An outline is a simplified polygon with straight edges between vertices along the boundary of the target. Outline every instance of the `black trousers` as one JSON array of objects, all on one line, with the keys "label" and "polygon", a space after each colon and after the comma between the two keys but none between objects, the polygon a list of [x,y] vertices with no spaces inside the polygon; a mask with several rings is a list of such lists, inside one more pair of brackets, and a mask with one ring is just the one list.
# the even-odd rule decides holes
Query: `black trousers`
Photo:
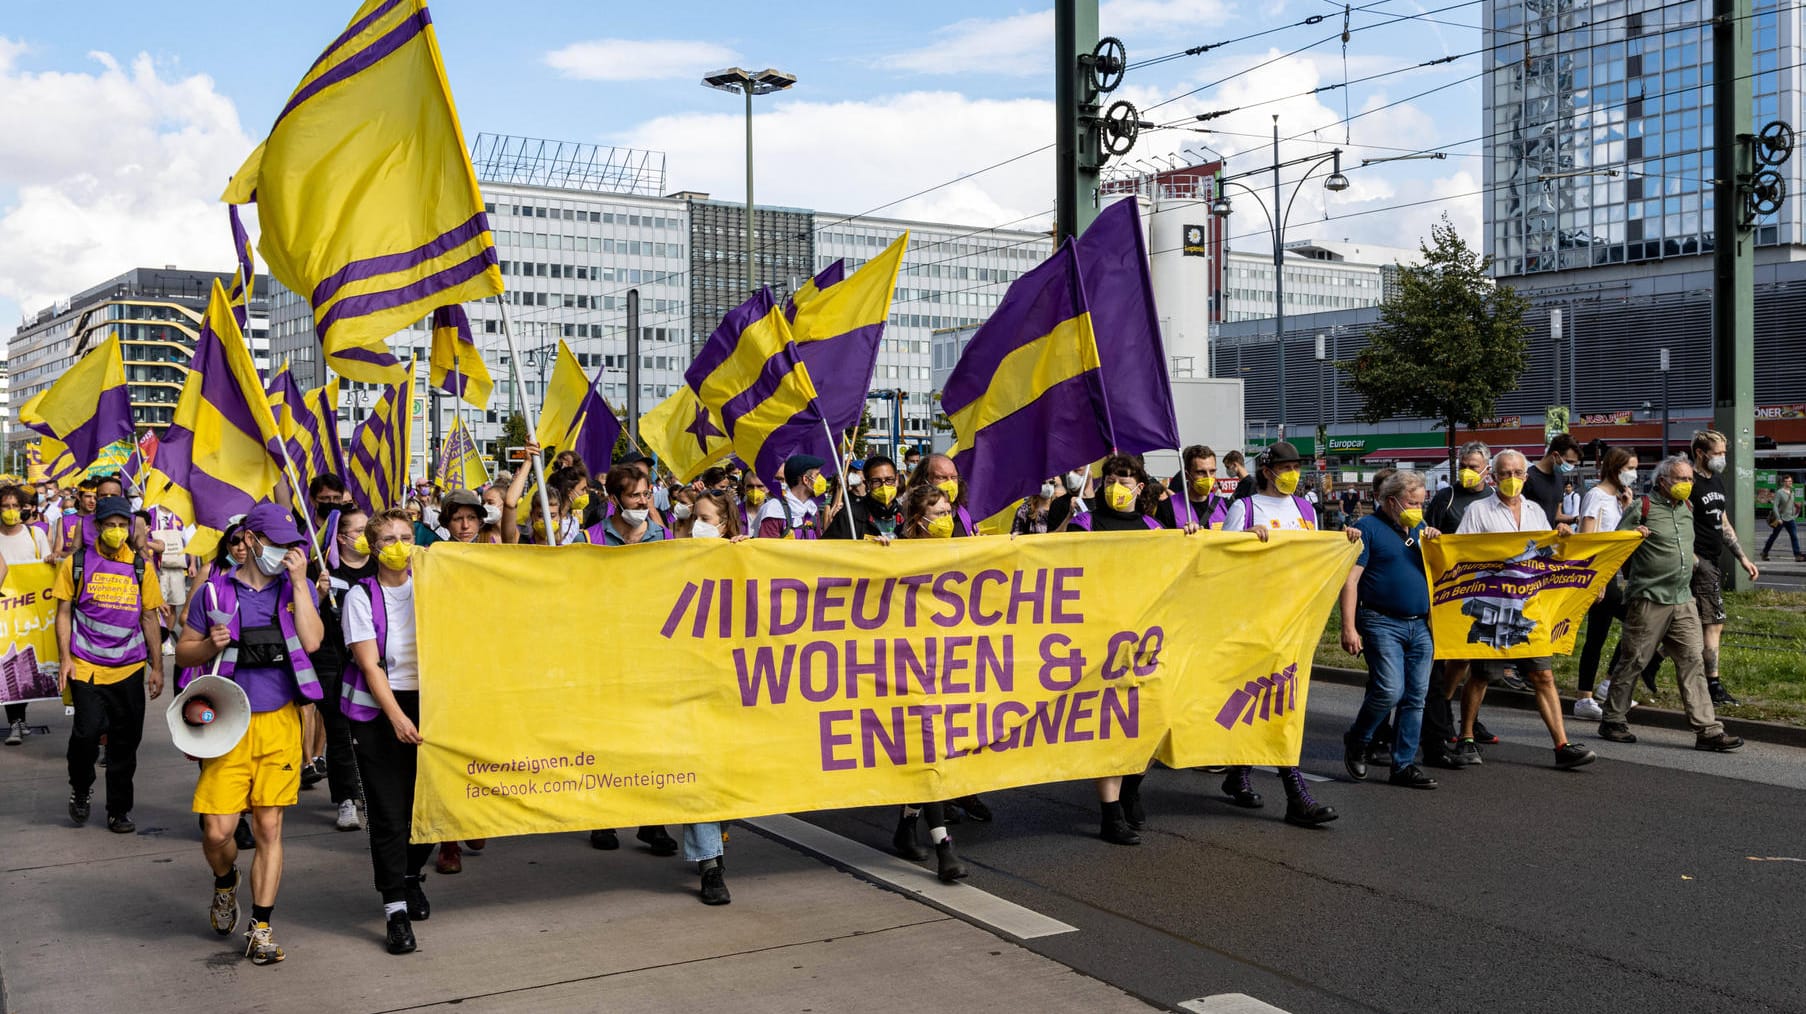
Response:
[{"label": "black trousers", "polygon": [[331,798],[335,805],[359,797],[358,768],[352,740],[351,724],[341,709],[343,660],[327,658],[323,652],[323,659],[316,669],[324,697],[315,707],[326,732],[327,779]]},{"label": "black trousers", "polygon": [[4,706],[5,720],[7,724],[25,721],[27,704],[23,703],[9,703]]},{"label": "black trousers", "polygon": [[1623,603],[1609,592],[1606,597],[1593,605],[1587,613],[1578,670],[1578,689],[1583,693],[1591,692],[1594,688],[1605,641],[1613,622],[1622,620],[1624,613]]},{"label": "black trousers", "polygon": [[1426,754],[1432,750],[1447,750],[1449,740],[1456,737],[1453,702],[1447,698],[1448,678],[1444,662],[1437,660],[1432,665],[1431,676],[1424,706],[1420,741]]},{"label": "black trousers", "polygon": [[[417,845],[409,843],[418,747],[398,741],[387,718],[379,717],[372,721],[351,723],[358,771],[363,785],[368,811],[368,827],[375,886],[385,903],[406,901],[404,878],[419,875],[433,848],[433,844]],[[418,723],[419,701],[418,691],[393,691],[398,704],[411,721]]]},{"label": "black trousers", "polygon": [[70,786],[77,794],[88,794],[96,780],[96,767],[103,733],[107,736],[108,764],[106,771],[106,811],[110,818],[128,816],[134,805],[133,781],[146,710],[145,671],[142,666],[126,679],[101,686],[72,679],[69,683],[75,712],[67,752]]}]

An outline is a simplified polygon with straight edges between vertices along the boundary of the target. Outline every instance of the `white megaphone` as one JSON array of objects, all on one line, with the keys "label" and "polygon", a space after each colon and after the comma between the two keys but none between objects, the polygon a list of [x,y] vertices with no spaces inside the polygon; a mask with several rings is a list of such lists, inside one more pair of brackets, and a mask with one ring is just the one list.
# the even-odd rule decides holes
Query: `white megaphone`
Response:
[{"label": "white megaphone", "polygon": [[231,680],[217,675],[207,674],[196,678],[172,700],[166,711],[166,719],[174,745],[186,755],[200,760],[222,756],[234,749],[248,731],[251,709],[245,691]]}]

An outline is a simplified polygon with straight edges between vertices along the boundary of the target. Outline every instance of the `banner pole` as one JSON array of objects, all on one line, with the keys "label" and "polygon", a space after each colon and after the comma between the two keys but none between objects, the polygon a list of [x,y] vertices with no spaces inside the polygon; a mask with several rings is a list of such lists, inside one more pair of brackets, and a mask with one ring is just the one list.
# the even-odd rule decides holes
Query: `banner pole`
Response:
[{"label": "banner pole", "polygon": [[[460,341],[453,340],[453,374],[458,377],[456,384],[458,390],[453,392],[454,404],[454,420],[458,428],[463,428],[463,391],[467,389],[467,381],[461,373]],[[458,489],[464,488],[464,469],[460,466],[458,470]],[[474,438],[471,442],[474,449]]]},{"label": "banner pole", "polygon": [[[529,436],[537,436],[538,414],[527,398],[523,382],[518,369],[519,355],[504,302],[498,293],[494,298],[499,312],[504,338],[509,350],[511,367],[510,372],[515,390],[527,419]],[[542,460],[540,456],[534,454],[530,463],[537,486],[537,498],[540,504],[549,542],[554,547],[560,543],[557,528],[551,517]]]},{"label": "banner pole", "polygon": [[308,532],[310,546],[314,552],[314,556],[322,574],[326,574],[330,572],[321,547],[318,534],[315,527],[312,506],[305,489],[298,484],[298,474],[289,452],[286,439],[279,431],[276,440],[281,452],[286,476],[291,485],[291,493],[294,500],[300,507],[300,511]]}]

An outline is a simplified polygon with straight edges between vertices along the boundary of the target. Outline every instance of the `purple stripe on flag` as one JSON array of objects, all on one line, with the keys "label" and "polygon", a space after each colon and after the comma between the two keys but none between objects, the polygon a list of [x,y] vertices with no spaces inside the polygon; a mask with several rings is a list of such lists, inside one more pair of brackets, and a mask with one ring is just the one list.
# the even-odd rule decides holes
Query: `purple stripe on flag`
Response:
[{"label": "purple stripe on flag", "polygon": [[720,411],[729,435],[733,434],[738,420],[759,407],[770,398],[779,393],[781,387],[795,371],[799,363],[793,346],[787,346],[765,361],[753,383],[722,406]]},{"label": "purple stripe on flag", "polygon": [[1101,413],[1102,393],[1096,369],[1052,386],[1036,401],[980,430],[972,439],[972,445],[954,456],[960,475],[968,484],[968,504],[973,518],[987,518],[1016,500],[1036,492],[1046,478],[1088,465],[1110,453],[1110,438]]},{"label": "purple stripe on flag", "polygon": [[315,474],[332,474],[343,478],[347,473],[339,434],[336,408],[329,403],[326,390],[323,386],[318,392],[315,407],[314,454],[316,463]]},{"label": "purple stripe on flag", "polygon": [[379,8],[350,26],[328,46],[310,67],[308,73],[310,74],[343,46],[405,0],[387,0]]},{"label": "purple stripe on flag", "polygon": [[[833,286],[843,281],[845,277],[845,258],[837,260],[812,278],[812,282],[818,295]],[[785,314],[787,321],[793,323],[798,309],[793,296],[786,298]]]},{"label": "purple stripe on flag", "polygon": [[367,363],[382,367],[398,366],[400,360],[387,350],[368,346],[357,346],[353,345],[333,352],[329,358],[350,360]]},{"label": "purple stripe on flag", "polygon": [[992,315],[973,336],[943,389],[942,410],[951,416],[983,396],[990,387],[995,374],[1008,354],[1051,333],[1055,328],[1083,312],[1085,306],[1071,243],[1048,260],[1030,270],[1013,283]]},{"label": "purple stripe on flag", "polygon": [[393,53],[422,32],[432,22],[423,8],[409,16],[396,27],[357,53],[310,81],[295,92],[278,116],[271,129],[272,134],[287,115],[305,101],[330,86],[341,82],[372,66]]},{"label": "purple stripe on flag", "polygon": [[[253,394],[244,390],[233,373],[222,341],[207,324],[203,323],[191,364],[191,372],[199,372],[201,381],[200,397],[229,424],[259,443],[265,439],[246,400],[251,397],[266,397],[260,389]],[[281,453],[276,446],[269,446],[271,454]]]},{"label": "purple stripe on flag", "polygon": [[817,403],[822,415],[836,432],[854,428],[863,416],[885,324],[881,321],[840,335],[796,344],[796,351],[808,369],[818,394]]},{"label": "purple stripe on flag", "polygon": [[[819,416],[812,408],[805,408],[770,432],[755,453],[754,472],[757,476],[768,477],[780,475],[784,461],[794,454],[805,453],[821,458],[826,462],[836,462],[838,455],[830,443]],[[836,469],[824,465],[824,471],[832,474]]]},{"label": "purple stripe on flag", "polygon": [[96,461],[105,447],[121,440],[133,440],[135,436],[131,414],[130,396],[126,387],[118,386],[101,391],[97,397],[94,414],[67,434],[49,434],[65,443],[75,461],[84,465]]},{"label": "purple stripe on flag", "polygon": [[382,255],[351,262],[319,283],[313,292],[312,303],[317,307],[328,301],[346,284],[387,274],[409,270],[452,251],[488,230],[487,214],[480,210],[466,222],[411,250],[400,253]]},{"label": "purple stripe on flag", "polygon": [[1115,447],[1122,453],[1137,454],[1159,449],[1179,449],[1180,443],[1164,349],[1151,289],[1149,265],[1135,199],[1124,199],[1104,209],[1077,242],[1077,253],[1086,299],[1105,377],[1105,390]]},{"label": "purple stripe on flag", "polygon": [[185,427],[173,424],[166,428],[159,447],[155,464],[156,469],[168,477],[172,484],[186,491],[193,502],[196,524],[215,529],[224,529],[230,517],[247,512],[257,501],[253,495],[203,471],[193,460],[194,433]]},{"label": "purple stripe on flag", "polygon": [[493,245],[486,245],[477,255],[404,287],[348,297],[337,302],[318,323],[317,330],[323,337],[338,320],[370,314],[424,300],[478,276],[499,263]]},{"label": "purple stripe on flag", "polygon": [[608,404],[593,385],[580,406],[581,430],[573,449],[589,469],[592,475],[605,475],[612,462],[613,451],[621,430],[621,425]]},{"label": "purple stripe on flag", "polygon": [[700,390],[709,375],[730,358],[743,332],[768,314],[776,303],[769,288],[762,288],[758,294],[728,312],[699,351],[696,358],[685,372],[685,378],[692,390]]}]

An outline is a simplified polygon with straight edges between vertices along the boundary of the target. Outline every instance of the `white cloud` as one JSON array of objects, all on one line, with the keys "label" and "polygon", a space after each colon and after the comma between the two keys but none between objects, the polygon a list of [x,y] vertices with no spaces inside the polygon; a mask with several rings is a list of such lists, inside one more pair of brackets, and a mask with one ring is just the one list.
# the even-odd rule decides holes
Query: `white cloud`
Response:
[{"label": "white cloud", "polygon": [[[1053,41],[1053,11],[1040,9],[998,18],[971,18],[937,29],[930,45],[886,56],[882,62],[887,66],[924,74],[961,74],[986,73],[1020,75],[1045,74],[1050,66]],[[1106,0],[1099,9],[1099,34],[1126,38],[1183,29],[1204,29],[1225,21],[1231,9],[1224,0]]]},{"label": "white cloud", "polygon": [[206,76],[166,77],[148,55],[139,55],[127,68],[106,53],[89,54],[99,67],[93,73],[31,72],[17,68],[23,45],[0,37],[0,196],[0,292],[30,312],[132,267],[172,263],[191,268],[227,268],[232,262],[231,245],[219,192],[255,144],[241,129],[235,107]]},{"label": "white cloud", "polygon": [[544,62],[565,77],[585,80],[616,81],[648,80],[699,76],[706,72],[734,64],[740,58],[738,53],[723,45],[697,40],[656,40],[598,39],[574,43],[546,54]]},{"label": "white cloud", "polygon": [[[822,102],[787,100],[757,107],[755,127],[756,195],[758,202],[852,214],[1052,143],[1054,128],[1052,104],[1041,100],[980,100],[949,92],[915,92],[860,101]],[[988,225],[1049,211],[1053,204],[1053,168],[1051,148],[973,178],[881,209],[876,215]],[[674,172],[670,188],[701,190],[734,200],[744,196],[741,112],[664,116],[639,125],[616,142],[667,152]]]}]

